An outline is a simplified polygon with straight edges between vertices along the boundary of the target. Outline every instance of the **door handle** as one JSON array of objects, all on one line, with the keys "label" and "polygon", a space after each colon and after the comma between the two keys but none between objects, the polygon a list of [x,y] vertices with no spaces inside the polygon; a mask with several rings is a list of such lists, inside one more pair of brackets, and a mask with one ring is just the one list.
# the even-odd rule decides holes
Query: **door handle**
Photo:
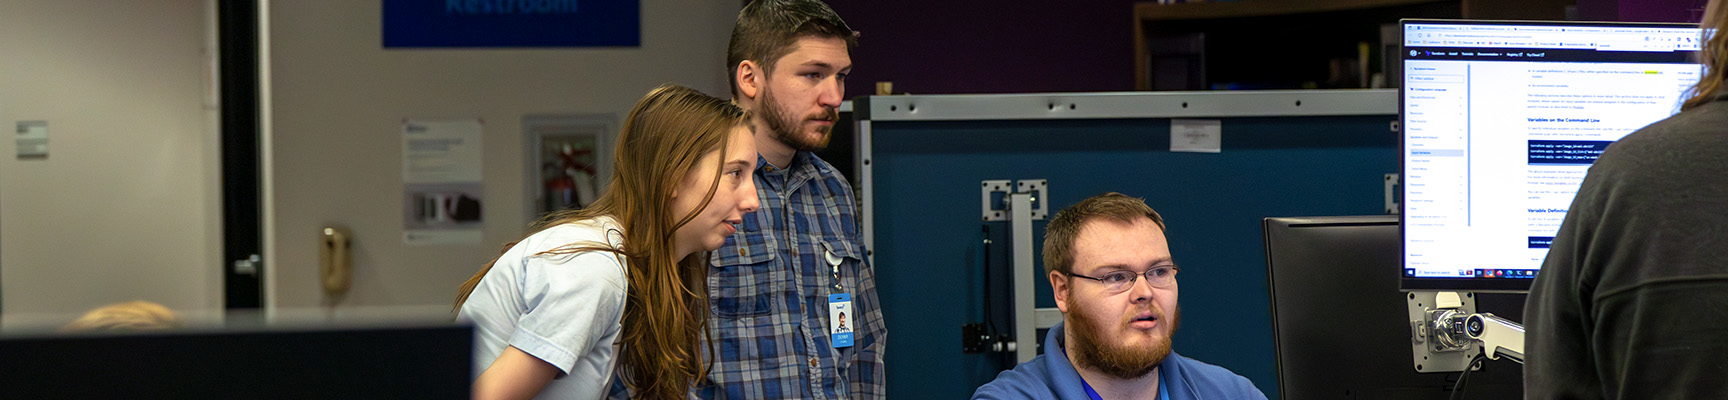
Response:
[{"label": "door handle", "polygon": [[257,276],[258,267],[261,265],[261,256],[257,254],[252,254],[246,259],[237,260],[233,261],[233,271],[237,274],[242,275]]}]

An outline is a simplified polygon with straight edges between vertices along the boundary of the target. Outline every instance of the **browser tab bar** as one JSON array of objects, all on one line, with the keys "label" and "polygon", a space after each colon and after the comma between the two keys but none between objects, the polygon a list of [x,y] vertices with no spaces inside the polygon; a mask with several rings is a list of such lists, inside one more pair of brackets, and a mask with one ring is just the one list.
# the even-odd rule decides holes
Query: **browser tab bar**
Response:
[{"label": "browser tab bar", "polygon": [[[1405,44],[1410,46],[1469,47],[1553,48],[1600,49],[1607,51],[1695,51],[1700,47],[1698,29],[1637,27],[1582,27],[1523,25],[1476,25],[1412,24],[1406,26]],[[1630,44],[1630,42],[1645,42],[1662,44],[1651,46]]]}]

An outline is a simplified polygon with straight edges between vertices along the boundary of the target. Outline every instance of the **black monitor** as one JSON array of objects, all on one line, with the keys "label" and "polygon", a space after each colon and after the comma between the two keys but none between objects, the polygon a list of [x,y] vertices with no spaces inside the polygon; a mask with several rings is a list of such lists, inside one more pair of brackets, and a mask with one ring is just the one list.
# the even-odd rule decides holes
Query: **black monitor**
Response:
[{"label": "black monitor", "polygon": [[216,399],[239,398],[291,399],[464,399],[470,396],[473,328],[463,325],[442,326],[191,331],[115,334],[10,335],[0,338],[0,397],[15,398]]},{"label": "black monitor", "polygon": [[1587,169],[1609,144],[1635,130],[1676,113],[1685,89],[1699,79],[1702,69],[1696,62],[1702,31],[1693,25],[1656,23],[1437,20],[1403,20],[1402,27],[1401,144],[1404,241],[1402,289],[1414,291],[1526,292]]},{"label": "black monitor", "polygon": [[[1280,399],[1446,399],[1459,373],[1417,373],[1410,359],[1411,331],[1404,294],[1400,291],[1397,272],[1400,250],[1398,216],[1384,216],[1265,218],[1263,225],[1268,267],[1267,272]],[[1481,370],[1472,372],[1464,389],[1469,399],[1521,399],[1522,366],[1511,362],[1487,362]],[[1477,294],[1477,309],[1499,315],[1522,315],[1523,294]]]}]

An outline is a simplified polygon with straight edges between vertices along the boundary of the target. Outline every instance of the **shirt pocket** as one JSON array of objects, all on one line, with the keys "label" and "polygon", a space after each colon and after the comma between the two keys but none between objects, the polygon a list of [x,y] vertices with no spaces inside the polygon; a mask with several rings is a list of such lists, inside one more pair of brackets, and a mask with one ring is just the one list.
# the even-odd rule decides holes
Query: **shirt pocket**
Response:
[{"label": "shirt pocket", "polygon": [[[862,252],[858,250],[859,246],[842,238],[829,236],[823,238],[820,246],[823,251],[822,265],[831,269],[823,272],[833,273],[837,269],[839,277],[842,279],[844,291],[849,293],[857,290],[852,281],[856,280],[857,271],[862,260]],[[832,280],[832,274],[827,277]]]},{"label": "shirt pocket", "polygon": [[774,296],[781,284],[779,275],[784,275],[776,271],[776,245],[768,236],[759,231],[750,231],[735,234],[727,238],[726,244],[712,254],[709,274],[710,302],[717,317],[726,318],[740,318],[766,315],[772,312]]}]

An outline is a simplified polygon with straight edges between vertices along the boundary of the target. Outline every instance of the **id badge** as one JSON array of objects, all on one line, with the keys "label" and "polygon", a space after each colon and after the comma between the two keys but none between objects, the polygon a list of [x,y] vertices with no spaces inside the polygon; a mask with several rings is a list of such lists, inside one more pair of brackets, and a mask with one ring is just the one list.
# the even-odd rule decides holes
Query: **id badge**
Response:
[{"label": "id badge", "polygon": [[851,320],[854,314],[851,305],[850,294],[842,293],[828,296],[831,342],[834,348],[845,348],[853,345],[853,330],[855,326]]}]

